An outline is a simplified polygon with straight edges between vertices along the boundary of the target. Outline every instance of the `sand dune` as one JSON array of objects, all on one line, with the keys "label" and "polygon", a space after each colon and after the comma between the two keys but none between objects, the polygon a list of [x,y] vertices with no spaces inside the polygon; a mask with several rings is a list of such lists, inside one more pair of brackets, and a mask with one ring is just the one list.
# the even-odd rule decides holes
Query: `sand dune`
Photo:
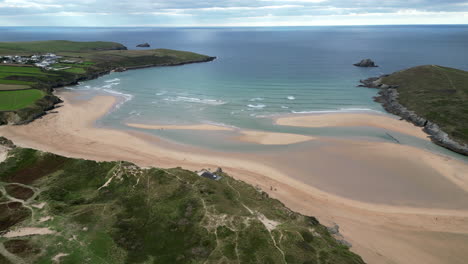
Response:
[{"label": "sand dune", "polygon": [[[10,138],[19,146],[36,148],[66,156],[99,160],[127,160],[142,166],[172,167],[181,166],[188,169],[213,168],[219,166],[236,178],[261,188],[293,210],[316,217],[325,224],[337,223],[346,240],[353,244],[352,250],[361,255],[367,263],[406,263],[410,264],[463,263],[468,259],[468,252],[464,246],[468,244],[468,210],[430,208],[430,201],[427,208],[365,202],[324,191],[316,187],[325,182],[331,175],[319,175],[306,184],[303,179],[297,178],[285,168],[284,159],[278,158],[276,162],[267,161],[267,157],[273,159],[270,153],[263,155],[231,154],[174,145],[152,136],[137,132],[130,132],[94,127],[95,120],[103,116],[117,102],[113,96],[98,96],[88,101],[74,102],[70,93],[63,93],[64,107],[58,109],[59,113],[48,115],[25,126],[8,126],[0,127],[0,135]],[[361,178],[359,167],[370,166],[370,163],[395,158],[404,158],[434,172],[434,176],[451,183],[466,191],[468,184],[468,164],[413,147],[389,143],[355,141],[349,140],[334,140],[324,148],[311,149],[303,153],[303,157],[322,156],[323,168],[345,166],[339,157],[346,158],[351,165],[356,167],[341,177],[355,177],[359,184],[351,188],[372,189],[381,182],[372,180],[371,174]],[[275,142],[289,136],[278,133],[272,136],[254,132],[242,132],[246,136],[254,137],[254,142]],[[381,169],[391,173],[398,164],[388,164]],[[407,172],[409,175],[421,173],[418,166]],[[403,128],[406,124],[395,119],[393,129],[399,129],[397,124],[401,123]],[[329,153],[339,154],[338,158],[327,160]],[[410,191],[420,192],[423,187],[415,185]],[[355,117],[359,124],[375,124],[367,121],[360,121]],[[403,130],[413,134],[415,128]],[[318,172],[306,170],[303,175]],[[338,181],[345,190],[348,186],[342,182]],[[318,166],[312,158],[310,166]],[[431,176],[424,184],[431,185]],[[326,140],[317,137],[313,142]],[[444,192],[443,188],[435,190],[439,192]],[[320,119],[327,120],[323,115]]]}]

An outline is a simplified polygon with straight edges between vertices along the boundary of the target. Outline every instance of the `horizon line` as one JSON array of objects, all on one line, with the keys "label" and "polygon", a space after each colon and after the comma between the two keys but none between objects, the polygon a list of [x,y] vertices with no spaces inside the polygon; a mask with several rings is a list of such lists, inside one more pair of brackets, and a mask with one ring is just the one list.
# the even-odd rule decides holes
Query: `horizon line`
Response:
[{"label": "horizon line", "polygon": [[458,24],[445,23],[443,24],[347,24],[313,25],[255,25],[251,26],[245,25],[200,25],[196,26],[188,25],[132,25],[110,26],[60,26],[56,25],[40,26],[27,25],[15,26],[0,26],[0,28],[18,28],[22,27],[43,28],[47,27],[64,28],[257,28],[280,27],[285,27],[283,28],[292,27],[345,27],[368,26],[468,26],[468,23],[462,24]]}]

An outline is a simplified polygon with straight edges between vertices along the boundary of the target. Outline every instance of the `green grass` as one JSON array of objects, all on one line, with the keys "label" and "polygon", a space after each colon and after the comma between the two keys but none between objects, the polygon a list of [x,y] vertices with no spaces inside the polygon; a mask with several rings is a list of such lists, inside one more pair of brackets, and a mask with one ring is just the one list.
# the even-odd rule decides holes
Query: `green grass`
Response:
[{"label": "green grass", "polygon": [[[284,258],[290,263],[307,263],[362,264],[362,259],[337,242],[317,220],[291,211],[278,201],[242,182],[237,181],[225,174],[219,182],[199,177],[195,173],[178,168],[166,170],[158,169],[142,169],[125,162],[99,162],[71,159],[27,149],[15,148],[6,162],[0,163],[0,186],[14,181],[34,186],[41,191],[36,202],[46,202],[47,206],[41,210],[33,209],[36,217],[53,216],[53,220],[42,223],[31,221],[29,216],[16,212],[16,218],[9,217],[7,210],[2,217],[11,223],[16,219],[18,226],[24,222],[27,226],[48,227],[58,232],[53,235],[28,237],[21,243],[28,246],[27,252],[19,250],[15,254],[21,257],[28,263],[50,263],[52,257],[59,253],[70,254],[61,259],[61,263],[82,263],[84,259],[92,263],[284,263]],[[270,233],[259,219],[258,215],[263,215],[269,219],[278,222],[278,226]],[[12,240],[0,239],[0,243],[9,244]],[[109,181],[108,186],[102,186]]]},{"label": "green grass", "polygon": [[21,73],[40,74],[40,75],[45,74],[45,73],[41,71],[41,69],[37,67],[25,66],[15,66],[1,65],[0,63],[0,73]]},{"label": "green grass", "polygon": [[24,54],[43,53],[74,52],[85,52],[89,51],[102,50],[123,49],[125,47],[119,43],[111,42],[79,42],[60,40],[56,40],[52,41],[43,41],[21,42],[0,42],[0,54],[5,55],[14,55],[11,53]]},{"label": "green grass", "polygon": [[420,116],[428,120],[437,124],[454,139],[463,143],[468,144],[468,72],[461,70],[445,67],[433,65],[427,65],[425,66],[419,66],[395,73],[383,79],[383,83],[387,84],[398,85],[399,98],[399,102],[409,109],[414,111]]},{"label": "green grass", "polygon": [[0,91],[0,111],[10,111],[25,108],[34,104],[34,102],[41,98],[45,95],[42,91],[34,89],[29,90],[5,91]]}]

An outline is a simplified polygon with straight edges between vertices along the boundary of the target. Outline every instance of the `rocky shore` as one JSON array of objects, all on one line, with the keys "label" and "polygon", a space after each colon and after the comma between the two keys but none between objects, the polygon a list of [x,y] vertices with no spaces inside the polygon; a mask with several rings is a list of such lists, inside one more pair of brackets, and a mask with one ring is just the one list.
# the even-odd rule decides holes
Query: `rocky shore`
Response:
[{"label": "rocky shore", "polygon": [[374,97],[374,101],[381,103],[385,110],[391,113],[399,116],[403,119],[408,121],[419,127],[423,127],[424,132],[426,132],[434,143],[441,146],[463,155],[468,155],[468,145],[457,142],[449,137],[449,135],[442,130],[438,125],[418,115],[418,114],[399,103],[398,99],[399,95],[397,85],[391,85],[383,83],[381,80],[389,75],[383,75],[379,77],[374,77],[360,81],[361,84],[358,87],[374,88],[379,89],[378,96]]}]

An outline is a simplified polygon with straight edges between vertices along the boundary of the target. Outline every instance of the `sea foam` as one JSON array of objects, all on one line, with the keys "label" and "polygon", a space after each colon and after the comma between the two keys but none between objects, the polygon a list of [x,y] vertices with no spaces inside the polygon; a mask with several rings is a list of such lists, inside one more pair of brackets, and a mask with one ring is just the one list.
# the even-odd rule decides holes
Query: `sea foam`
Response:
[{"label": "sea foam", "polygon": [[250,105],[246,105],[251,108],[261,109],[267,106],[263,104],[259,104],[253,105],[255,104],[248,104]]},{"label": "sea foam", "polygon": [[222,105],[226,103],[225,101],[213,99],[204,99],[192,97],[178,96],[176,97],[168,97],[163,99],[163,100],[173,102],[182,102],[197,103],[211,105]]}]

